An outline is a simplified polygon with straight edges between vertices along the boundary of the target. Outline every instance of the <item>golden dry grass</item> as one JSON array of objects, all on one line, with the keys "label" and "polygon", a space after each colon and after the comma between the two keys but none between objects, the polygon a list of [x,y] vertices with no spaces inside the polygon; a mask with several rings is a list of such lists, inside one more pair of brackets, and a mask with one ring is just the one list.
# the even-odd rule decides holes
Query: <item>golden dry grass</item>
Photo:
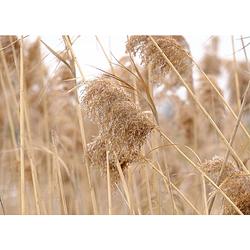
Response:
[{"label": "golden dry grass", "polygon": [[[51,48],[38,38],[32,44],[25,37],[7,36],[0,36],[0,205],[1,214],[250,214],[249,170],[250,140],[249,86],[250,74],[248,61],[226,60],[218,56],[219,37],[213,37],[204,52],[201,62],[195,62],[192,58],[189,44],[183,36],[143,36],[130,36],[124,47],[124,56],[114,63],[109,58],[100,40],[95,37],[111,68],[103,69],[95,80],[86,79],[74,51],[74,43],[68,35],[62,37],[66,50],[58,52],[56,48]],[[55,70],[51,70],[43,61],[46,54],[54,55]],[[180,98],[177,91],[184,86],[187,91],[187,98]],[[221,79],[222,70],[226,72],[228,78]],[[156,87],[162,85],[162,91],[155,93]],[[193,78],[195,69],[199,79]],[[77,74],[81,77],[79,85]],[[229,93],[229,100],[224,97]]]}]

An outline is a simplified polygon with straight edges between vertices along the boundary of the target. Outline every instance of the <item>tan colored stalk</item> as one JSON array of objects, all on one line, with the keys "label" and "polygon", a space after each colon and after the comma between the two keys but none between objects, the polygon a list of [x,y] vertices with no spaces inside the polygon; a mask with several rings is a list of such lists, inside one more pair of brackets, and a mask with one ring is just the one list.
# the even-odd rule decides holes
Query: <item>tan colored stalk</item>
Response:
[{"label": "tan colored stalk", "polygon": [[108,205],[109,215],[112,215],[112,201],[111,190],[110,175],[109,159],[109,153],[107,150],[106,155],[107,153],[106,159],[107,157],[107,182],[108,198]]},{"label": "tan colored stalk", "polygon": [[240,111],[241,104],[240,97],[239,80],[239,78],[237,68],[237,64],[235,48],[234,37],[233,35],[231,38],[232,43],[233,57],[233,64],[234,68],[235,82],[236,96],[236,100],[238,111],[239,113]]},{"label": "tan colored stalk", "polygon": [[16,69],[17,75],[19,75],[19,74],[18,59],[15,48],[14,49],[14,45],[17,41],[18,43],[18,39],[14,41],[13,42],[12,36],[9,36],[10,42],[11,40],[11,45],[13,56]]},{"label": "tan colored stalk", "polygon": [[[202,215],[201,214],[199,211],[185,195],[171,182],[169,182],[169,186],[170,184],[171,186],[183,199],[198,215]],[[163,174],[161,170],[157,169],[154,165],[154,164],[149,161],[147,161],[156,172],[161,175],[166,182],[168,182],[168,178]],[[168,187],[167,183],[166,186],[167,187]]]},{"label": "tan colored stalk", "polygon": [[213,126],[225,144],[230,150],[232,154],[237,160],[240,164],[243,170],[247,173],[249,173],[248,169],[247,169],[242,161],[235,151],[231,146],[223,134],[218,127],[209,114],[202,105],[196,96],[192,91],[188,85],[181,76],[174,66],[161,49],[152,37],[150,35],[150,37],[154,44],[161,53],[161,54],[165,59],[172,69],[177,75],[195,102],[207,118]]},{"label": "tan colored stalk", "polygon": [[[17,117],[18,119],[19,117],[18,108],[19,106],[17,100],[16,94],[14,88],[13,89],[13,84],[11,83],[10,74],[6,60],[5,55],[3,50],[1,50],[2,46],[1,41],[0,42],[0,54],[1,60],[3,64],[6,78],[8,86],[10,89],[10,91],[12,95],[15,108],[14,110],[15,110]],[[21,38],[20,42],[21,44],[21,40],[22,40]]]},{"label": "tan colored stalk", "polygon": [[172,208],[173,210],[173,214],[175,214],[175,210],[178,214],[177,209],[174,198],[172,188],[170,184],[169,184],[171,181],[169,170],[168,162],[167,157],[164,150],[162,150],[163,155],[163,159],[165,168],[167,174],[168,182],[167,181],[168,185],[168,190],[170,194]]},{"label": "tan colored stalk", "polygon": [[[232,146],[240,123],[243,113],[246,102],[247,96],[249,89],[250,85],[250,81],[249,80],[247,87],[245,91],[244,96],[241,107],[239,113],[238,119],[235,126],[232,134],[230,140],[230,145]],[[220,170],[219,175],[217,179],[216,184],[219,185],[221,184],[221,179],[224,172],[225,167],[228,159],[230,155],[230,151],[228,148],[227,150],[223,164]],[[211,201],[209,209],[210,213],[211,212],[213,204],[215,200],[215,195]]]},{"label": "tan colored stalk", "polygon": [[[25,121],[27,130],[28,140],[26,140],[28,157],[30,162],[32,178],[33,189],[34,193],[36,208],[37,214],[41,214],[41,206],[40,197],[41,197],[40,193],[40,189],[38,181],[37,173],[36,169],[36,165],[33,163],[35,162],[34,159],[35,159],[33,150],[32,146],[32,142],[31,131],[28,116],[27,108],[27,104],[25,103],[24,102],[25,107],[24,108]],[[30,154],[29,152],[30,150]]]},{"label": "tan colored stalk", "polygon": [[99,36],[95,36],[96,38],[96,40],[101,48],[102,51],[110,66],[111,71],[114,76],[115,73],[112,63],[110,59],[105,51],[104,47],[103,46],[98,37]]},{"label": "tan colored stalk", "polygon": [[137,205],[138,203],[136,199],[137,199],[136,195],[138,195],[134,192],[133,173],[133,167],[129,167],[128,165],[127,170],[127,183],[128,181],[129,194],[131,198],[131,203],[133,207],[133,211],[135,215],[137,210],[138,213],[139,210]]},{"label": "tan colored stalk", "polygon": [[[81,137],[82,141],[82,145],[84,154],[84,164],[86,168],[88,182],[90,190],[92,205],[94,213],[94,214],[98,214],[95,192],[91,178],[91,177],[88,160],[86,153],[87,151],[87,144],[86,142],[85,131],[82,116],[82,112],[80,106],[80,102],[79,104],[78,97],[77,93],[76,91],[76,95],[78,103],[76,106],[78,119],[80,127]],[[65,42],[66,46],[69,50],[73,59],[74,64],[75,64],[79,71],[82,79],[84,82],[85,78],[83,72],[77,60],[72,47],[71,44],[70,38],[67,36],[63,37],[63,38]]]},{"label": "tan colored stalk", "polygon": [[58,159],[58,151],[55,143],[55,139],[53,135],[52,136],[52,140],[53,148],[55,156],[55,161],[56,173],[58,180],[60,193],[62,204],[63,212],[66,216],[68,214],[68,210],[66,202],[64,188],[62,178],[61,172],[61,168]]},{"label": "tan colored stalk", "polygon": [[116,166],[119,173],[119,177],[120,176],[123,187],[126,197],[126,198],[130,212],[131,214],[135,214],[132,207],[131,200],[128,187],[126,181],[122,170],[119,162],[117,158],[116,162]]},{"label": "tan colored stalk", "polygon": [[205,215],[208,215],[209,213],[208,207],[208,203],[206,189],[205,178],[203,174],[201,174],[201,181],[202,191],[203,197],[204,207],[204,211]]},{"label": "tan colored stalk", "polygon": [[[48,98],[46,94],[45,93],[44,98],[42,98],[43,115],[44,133],[44,144],[49,148],[50,148],[50,144],[49,123],[48,104]],[[48,207],[47,207],[49,215],[52,210],[52,195],[53,191],[52,180],[52,173],[51,162],[51,158],[49,154],[46,154],[46,167],[48,182]],[[46,88],[46,84],[43,77],[41,76],[43,87]],[[40,69],[40,73],[41,75],[41,71]]]},{"label": "tan colored stalk", "polygon": [[[41,196],[37,193],[39,193],[38,187],[38,183],[36,171],[36,168],[32,159],[31,155],[28,153],[27,153],[30,163],[32,178],[33,189],[35,201],[36,211],[36,212],[39,216],[41,214],[40,201],[39,196]],[[31,148],[30,146],[29,151]]]},{"label": "tan colored stalk", "polygon": [[[13,119],[10,108],[10,104],[9,103],[7,94],[2,75],[2,73],[0,70],[0,80],[4,96],[6,108],[7,116],[10,128],[12,143],[13,143],[13,147],[16,149],[18,148],[15,133],[15,127]],[[16,158],[16,160],[19,161],[19,155],[18,151],[15,152]]]},{"label": "tan colored stalk", "polygon": [[[247,96],[249,89],[250,85],[250,81],[249,80],[247,87],[245,91],[244,96],[240,110],[238,118],[232,134],[230,140],[230,145],[232,146],[240,123],[243,113],[247,98]],[[223,165],[220,171],[220,173],[218,179],[218,184],[220,184],[221,178],[222,175],[226,164],[230,154],[230,150],[228,148],[225,157],[225,159],[223,163]]]},{"label": "tan colored stalk", "polygon": [[24,151],[24,147],[25,125],[24,108],[25,108],[24,101],[25,103],[24,94],[24,87],[25,89],[24,82],[24,74],[23,55],[23,35],[20,40],[20,121],[20,170],[20,187],[21,211],[21,215],[25,214],[25,168]]},{"label": "tan colored stalk", "polygon": [[146,185],[146,189],[148,201],[148,204],[151,216],[153,213],[152,203],[151,192],[149,180],[148,171],[146,166],[144,166],[144,172]]},{"label": "tan colored stalk", "polygon": [[141,214],[141,207],[140,200],[138,192],[138,188],[136,182],[135,177],[132,173],[132,183],[134,195],[137,208],[137,211],[140,216]]}]

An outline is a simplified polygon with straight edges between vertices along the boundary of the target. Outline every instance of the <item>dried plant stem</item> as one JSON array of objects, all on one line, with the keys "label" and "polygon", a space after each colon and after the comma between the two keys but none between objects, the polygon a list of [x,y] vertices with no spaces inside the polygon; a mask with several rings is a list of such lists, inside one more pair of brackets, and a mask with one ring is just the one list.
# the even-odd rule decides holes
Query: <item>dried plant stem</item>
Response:
[{"label": "dried plant stem", "polygon": [[[171,182],[170,177],[168,165],[165,153],[163,150],[163,160],[165,168],[167,173],[168,182],[168,190],[170,194],[171,199],[171,203],[173,211],[173,214],[175,214],[176,209],[177,209],[174,201],[172,189],[170,184],[169,183]],[[153,104],[154,102],[153,95],[154,97],[153,90],[153,83],[151,83],[151,72],[152,72],[151,68],[151,64],[148,65],[148,71],[147,69],[148,75],[148,85],[149,93],[152,99]],[[155,137],[152,138],[153,147],[155,147],[156,144],[157,146],[157,142],[154,143],[154,139]]]},{"label": "dried plant stem", "polygon": [[[13,119],[10,108],[10,105],[8,99],[7,92],[5,87],[4,82],[2,75],[2,73],[0,70],[0,80],[4,96],[6,108],[7,115],[10,128],[12,142],[13,144],[13,146],[16,150],[18,148],[15,134],[15,127]],[[15,152],[16,160],[19,162],[20,157],[18,151]]]},{"label": "dried plant stem", "polygon": [[152,200],[151,196],[151,192],[149,180],[148,171],[146,166],[144,166],[144,172],[146,187],[147,196],[148,200],[149,209],[151,216],[153,213]]},{"label": "dried plant stem", "polygon": [[24,111],[25,107],[24,102],[25,102],[24,95],[24,79],[23,50],[23,37],[21,37],[20,42],[20,121],[20,162],[20,191],[21,197],[20,195],[21,201],[21,215],[25,214],[25,171],[24,152],[24,140],[25,120]]},{"label": "dried plant stem", "polygon": [[[88,182],[90,190],[92,205],[94,213],[94,214],[98,214],[97,206],[94,188],[92,183],[89,166],[88,159],[86,154],[87,150],[87,145],[85,135],[85,131],[83,122],[82,117],[82,113],[80,107],[79,100],[76,108],[77,110],[77,114],[79,122],[81,135],[83,149],[84,155],[84,166],[85,164],[87,174]],[[66,45],[70,52],[74,63],[77,67],[80,73],[82,80],[85,80],[83,72],[77,60],[72,47],[71,44],[70,38],[67,36],[66,36],[62,38],[64,39]],[[78,96],[76,92],[77,101],[78,100]]]},{"label": "dried plant stem", "polygon": [[138,187],[136,183],[135,177],[132,173],[132,182],[133,190],[135,198],[136,205],[137,207],[137,211],[140,216],[141,214],[141,207],[140,200],[138,192]]},{"label": "dried plant stem", "polygon": [[188,85],[181,76],[174,66],[161,49],[152,37],[150,35],[150,37],[154,44],[171,67],[177,75],[183,84],[186,88],[193,99],[198,106],[216,130],[219,135],[225,144],[230,150],[233,155],[237,160],[246,173],[249,173],[248,169],[245,166],[238,155],[235,151],[231,146],[221,131],[213,120],[209,114],[202,105],[196,96],[192,91]]},{"label": "dried plant stem", "polygon": [[126,197],[126,198],[130,212],[131,214],[135,214],[135,212],[133,210],[130,196],[129,191],[124,175],[119,162],[117,158],[116,160],[116,166],[119,173],[119,177],[120,176],[123,187]]},{"label": "dried plant stem", "polygon": [[[171,186],[183,199],[199,216],[201,214],[198,210],[181,191],[171,182],[169,182],[169,186],[170,184]],[[165,180],[168,182],[168,178],[157,168],[154,165],[154,164],[149,161],[147,161],[155,171],[161,175],[164,179]]]},{"label": "dried plant stem", "polygon": [[56,173],[58,180],[60,193],[62,204],[63,209],[63,213],[66,215],[68,214],[68,210],[66,202],[64,189],[63,184],[61,173],[61,168],[58,159],[58,151],[55,143],[55,139],[53,135],[52,136],[52,141],[54,153],[55,159]]},{"label": "dried plant stem", "polygon": [[102,51],[110,66],[111,71],[114,76],[115,73],[114,68],[111,61],[106,52],[103,46],[98,37],[99,36],[95,36],[97,42],[101,48]]},{"label": "dried plant stem", "polygon": [[201,173],[201,180],[202,190],[204,205],[204,209],[205,215],[208,215],[209,213],[208,206],[207,195],[206,188],[205,179],[203,175]]},{"label": "dried plant stem", "polygon": [[17,38],[14,42],[13,39],[13,37],[11,36],[9,36],[10,42],[11,40],[11,45],[13,57],[14,59],[15,67],[17,74],[18,75],[19,75],[19,71],[18,62],[17,54],[15,49],[14,46],[15,43],[19,41],[18,40]]},{"label": "dried plant stem", "polygon": [[106,151],[107,165],[107,182],[108,198],[108,205],[109,215],[112,215],[112,200],[111,189],[110,174],[109,159],[109,151]]},{"label": "dried plant stem", "polygon": [[[250,81],[249,80],[247,87],[245,91],[244,96],[240,110],[238,118],[232,134],[229,142],[231,146],[232,146],[240,123],[243,113],[246,102],[247,96],[249,89],[250,85]],[[218,179],[218,184],[220,184],[221,178],[223,172],[228,159],[230,154],[230,150],[228,148],[227,150],[223,164],[222,169],[221,167],[220,173]]]},{"label": "dried plant stem", "polygon": [[11,82],[10,75],[10,74],[6,60],[5,55],[3,50],[1,50],[2,46],[0,40],[0,54],[1,60],[3,64],[6,78],[7,83],[9,88],[12,95],[13,100],[15,108],[14,110],[15,110],[17,117],[18,119],[19,117],[18,108],[19,106],[17,101],[17,97],[16,96],[15,91]]},{"label": "dried plant stem", "polygon": [[2,199],[0,195],[0,202],[3,214],[3,215],[7,214],[5,212],[5,210],[2,200]]},{"label": "dried plant stem", "polygon": [[[42,100],[43,112],[44,136],[44,142],[47,147],[50,148],[50,144],[49,123],[48,104],[48,100],[46,94]],[[48,154],[46,154],[46,168],[47,172],[48,188],[48,207],[47,207],[49,215],[52,210],[52,195],[53,191],[52,182],[52,173],[51,160],[51,156]],[[46,87],[44,79],[42,78],[43,87],[45,88]]]},{"label": "dried plant stem", "polygon": [[234,38],[232,35],[231,39],[232,43],[233,57],[233,65],[234,69],[235,81],[236,97],[236,101],[238,110],[239,113],[240,111],[241,104],[240,97],[240,93],[239,82],[239,78],[237,68],[237,64],[235,48]]},{"label": "dried plant stem", "polygon": [[220,192],[223,196],[234,208],[239,214],[243,215],[243,214],[240,210],[223,191],[220,187],[216,185],[216,184],[211,178],[207,176],[205,172],[201,170],[201,168],[196,165],[179,147],[175,144],[172,141],[167,135],[163,133],[160,129],[156,128],[159,132],[168,142],[172,144],[175,149],[193,166],[199,173],[203,175],[205,179],[209,181],[212,185],[214,187]]},{"label": "dried plant stem", "polygon": [[27,108],[27,104],[25,103],[24,102],[25,108],[24,112],[25,117],[25,121],[27,130],[28,140],[26,140],[27,147],[28,157],[30,161],[31,171],[32,177],[32,181],[34,193],[36,208],[37,214],[41,214],[41,206],[40,197],[41,197],[40,193],[40,189],[38,181],[37,173],[35,164],[34,163],[34,158],[35,160],[32,144],[32,142],[31,131],[28,116]]},{"label": "dried plant stem", "polygon": [[[235,120],[237,121],[237,116],[229,104],[228,104],[223,96],[215,85],[209,78],[196,62],[195,62],[193,58],[190,57],[195,65],[205,78],[211,85],[222,101],[223,103],[231,113]],[[245,127],[241,122],[240,125],[240,126],[248,138],[249,141],[250,139],[250,135],[246,128]]]},{"label": "dried plant stem", "polygon": [[[167,175],[166,173],[166,175],[168,179],[168,190],[170,194],[172,208],[173,210],[173,214],[175,214],[175,210],[177,213],[177,208],[175,202],[172,189],[171,185],[169,184],[171,181],[169,170],[168,162],[167,157],[164,150],[162,150],[163,156],[164,165],[166,170]],[[161,169],[160,165],[159,166]]]},{"label": "dried plant stem", "polygon": [[[230,145],[232,146],[240,123],[243,113],[246,102],[247,96],[247,94],[249,90],[250,85],[250,81],[249,80],[247,87],[245,91],[244,96],[240,110],[237,121],[230,139]],[[219,185],[221,184],[222,178],[225,168],[227,161],[230,155],[230,151],[228,148],[225,156],[224,161],[221,168],[217,179],[216,184]],[[214,196],[211,201],[209,208],[209,212],[213,211],[212,210],[213,205],[215,200],[215,196]]]},{"label": "dried plant stem", "polygon": [[28,152],[28,156],[30,163],[31,168],[32,180],[33,188],[35,201],[36,211],[39,216],[41,214],[40,201],[39,197],[40,197],[38,189],[39,184],[38,183],[37,177],[36,168],[34,165],[34,163],[30,154]]}]

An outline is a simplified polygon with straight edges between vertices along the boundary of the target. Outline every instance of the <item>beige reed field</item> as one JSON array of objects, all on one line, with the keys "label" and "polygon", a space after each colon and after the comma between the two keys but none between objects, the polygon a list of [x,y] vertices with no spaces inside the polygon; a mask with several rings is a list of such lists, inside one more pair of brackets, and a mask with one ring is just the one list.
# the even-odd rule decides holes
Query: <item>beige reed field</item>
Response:
[{"label": "beige reed field", "polygon": [[[74,46],[79,37],[67,36],[58,37],[64,49],[58,49],[39,37],[32,42],[28,36],[6,36],[0,36],[0,214],[77,215],[188,215],[243,215],[250,214],[250,65],[247,50],[249,37],[228,37],[231,46],[228,59],[220,56],[219,49],[221,42],[219,36],[211,36],[204,47],[203,55],[198,61],[194,60],[188,39],[180,35],[163,36],[139,35],[128,36],[126,42],[120,45],[124,52],[123,56],[118,58],[103,47],[101,39],[96,36],[96,43],[100,50],[100,58],[106,58],[109,68],[98,68],[98,76],[88,79],[84,74],[84,68],[79,59]],[[44,63],[49,55],[52,59],[50,64]],[[236,41],[241,44],[240,52],[235,46]],[[239,60],[238,53],[244,54]]]}]

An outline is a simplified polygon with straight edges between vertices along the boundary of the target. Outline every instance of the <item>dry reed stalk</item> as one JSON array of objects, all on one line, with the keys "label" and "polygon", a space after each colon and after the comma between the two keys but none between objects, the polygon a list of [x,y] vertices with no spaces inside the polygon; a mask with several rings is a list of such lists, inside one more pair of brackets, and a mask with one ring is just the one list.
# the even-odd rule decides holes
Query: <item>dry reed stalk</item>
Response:
[{"label": "dry reed stalk", "polygon": [[[24,113],[27,132],[28,137],[26,140],[27,148],[27,152],[30,163],[31,168],[32,180],[35,201],[37,214],[41,214],[41,203],[40,199],[41,199],[40,189],[38,181],[36,166],[34,159],[35,159],[32,145],[33,145],[32,141],[30,125],[28,115],[27,107],[27,103],[25,101],[24,105],[25,105],[24,109]],[[26,93],[24,93],[26,100]],[[30,150],[30,154],[29,152]]]},{"label": "dry reed stalk", "polygon": [[[10,128],[11,134],[12,143],[14,148],[16,149],[18,148],[17,143],[17,141],[15,133],[15,126],[11,112],[10,106],[9,99],[7,95],[7,91],[4,84],[4,80],[2,76],[2,72],[0,70],[0,80],[3,92],[5,104],[6,108],[7,116]],[[19,162],[20,157],[18,152],[15,153],[15,154],[17,162]]]},{"label": "dry reed stalk", "polygon": [[137,209],[138,215],[141,215],[142,214],[141,203],[139,195],[138,187],[135,179],[135,175],[133,173],[132,176],[132,185],[133,191],[135,198],[136,205]]},{"label": "dry reed stalk", "polygon": [[25,122],[25,111],[24,113],[25,106],[24,101],[25,103],[24,94],[25,90],[24,81],[24,70],[23,51],[23,37],[21,37],[20,44],[20,122],[20,171],[20,191],[21,211],[20,209],[21,214],[25,214],[25,169],[24,154],[24,150]]},{"label": "dry reed stalk", "polygon": [[237,71],[237,65],[236,54],[235,50],[234,37],[232,36],[231,38],[233,54],[233,64],[234,74],[235,82],[236,96],[236,100],[238,111],[239,113],[241,104],[240,100],[240,96],[239,79],[239,75]]},{"label": "dry reed stalk", "polygon": [[132,206],[131,199],[129,191],[128,186],[125,179],[122,168],[121,167],[119,160],[116,157],[116,166],[119,173],[119,174],[122,184],[126,197],[127,203],[131,214],[135,214],[135,213]]},{"label": "dry reed stalk", "polygon": [[165,59],[178,76],[181,81],[188,91],[192,97],[195,102],[207,118],[211,123],[215,129],[222,140],[225,144],[230,150],[232,154],[237,160],[240,164],[242,168],[247,173],[249,173],[248,169],[247,169],[242,161],[238,155],[233,148],[232,148],[227,140],[221,131],[213,120],[209,114],[200,102],[196,96],[188,85],[181,76],[177,70],[156,42],[153,37],[150,37],[154,44],[161,53],[161,54]]},{"label": "dry reed stalk", "polygon": [[[183,199],[199,216],[201,214],[198,210],[187,197],[183,194],[181,190],[180,190],[171,182],[169,182],[169,186],[170,184],[171,186]],[[165,181],[168,182],[168,178],[162,173],[162,171],[155,167],[154,164],[149,161],[147,161],[150,165],[152,168],[153,169],[162,176]],[[166,186],[167,187],[168,187],[167,183]]]},{"label": "dry reed stalk", "polygon": [[110,174],[109,159],[109,151],[106,151],[107,167],[107,182],[108,198],[108,207],[109,215],[112,215],[112,203],[111,188],[111,181]]},{"label": "dry reed stalk", "polygon": [[[50,149],[50,144],[49,121],[48,101],[48,95],[46,94],[45,94],[43,99],[42,97],[42,104],[43,124],[43,128],[44,126],[43,135],[44,145]],[[48,192],[47,190],[48,198],[48,204],[47,209],[49,214],[51,213],[52,207],[52,181],[51,170],[52,172],[51,163],[51,158],[49,154],[46,154],[46,167],[48,182]],[[45,90],[46,86],[46,83],[42,74],[42,70],[39,70],[40,77],[42,80],[42,86]]]},{"label": "dry reed stalk", "polygon": [[[78,119],[80,127],[81,136],[82,142],[83,151],[84,155],[84,161],[86,169],[89,187],[90,189],[91,199],[94,212],[94,214],[97,214],[98,213],[96,201],[95,192],[92,182],[91,177],[91,175],[88,163],[88,159],[86,156],[87,149],[87,145],[85,135],[85,130],[82,118],[82,113],[80,107],[79,101],[78,101],[78,105],[76,105]],[[82,79],[84,82],[84,75],[82,70],[77,60],[72,47],[70,39],[67,35],[66,37],[63,37],[66,47],[69,49],[71,56],[73,64],[73,65],[77,65],[76,66],[79,71]],[[77,92],[76,94],[76,98],[78,99]]]},{"label": "dry reed stalk", "polygon": [[98,37],[99,36],[95,36],[97,42],[101,48],[102,51],[110,66],[111,71],[114,76],[115,74],[114,68],[111,61],[104,48]]},{"label": "dry reed stalk", "polygon": [[151,215],[153,215],[152,199],[151,195],[151,191],[149,182],[149,178],[148,171],[146,166],[144,166],[144,173],[146,184],[147,197],[149,209]]},{"label": "dry reed stalk", "polygon": [[[236,63],[238,64],[235,66],[234,67],[234,62],[228,62],[226,63],[226,67],[229,73],[228,84],[230,88],[230,99],[232,103],[234,103],[238,100],[236,99],[239,98],[239,104],[237,104],[240,108],[240,103],[242,99],[249,80],[250,80],[250,77],[248,71],[248,67],[246,63],[241,61]],[[236,86],[235,79],[235,75],[236,73],[238,77],[237,78],[237,84]],[[249,103],[249,97],[248,95],[248,99],[247,103]],[[236,92],[237,96],[235,98],[235,94]]]},{"label": "dry reed stalk", "polygon": [[[240,123],[241,119],[243,114],[244,108],[246,104],[247,95],[250,87],[250,79],[247,86],[247,87],[245,91],[244,96],[240,110],[238,117],[238,119],[236,123],[230,139],[230,145],[233,145],[234,140]],[[222,175],[224,168],[224,167],[227,161],[230,154],[230,150],[228,149],[226,154],[224,163],[222,168],[220,172],[220,176],[219,175],[218,183],[220,183],[220,177]]]},{"label": "dry reed stalk", "polygon": [[52,141],[53,149],[55,157],[55,159],[56,175],[58,180],[60,193],[62,208],[63,208],[63,212],[66,216],[68,214],[68,210],[65,197],[64,185],[63,184],[61,172],[61,167],[58,160],[58,152],[57,147],[55,142],[55,138],[53,134],[52,135]]},{"label": "dry reed stalk", "polygon": [[39,186],[36,172],[36,168],[30,154],[28,153],[27,153],[30,163],[31,168],[32,180],[34,194],[36,210],[37,214],[39,215],[41,214],[40,201],[40,196],[39,192],[40,193],[38,189],[37,190],[38,186]]},{"label": "dry reed stalk", "polygon": [[[170,195],[171,199],[171,203],[173,214],[178,214],[178,210],[176,205],[173,193],[172,187],[170,183],[171,183],[170,172],[169,174],[169,169],[165,154],[164,153],[165,163],[167,165],[165,165],[167,176],[166,174],[167,180],[167,181],[164,179],[165,184]],[[159,163],[158,166],[161,172],[163,173],[162,169]]]},{"label": "dry reed stalk", "polygon": [[[8,65],[4,51],[4,50],[1,49],[2,47],[1,43],[1,39],[0,40],[0,56],[2,65],[1,66],[2,69],[1,69],[5,74],[4,73],[3,77],[6,78],[7,85],[10,90],[14,104],[14,111],[16,115],[16,116],[19,120],[18,106],[19,107],[17,99],[17,95],[14,89],[14,87],[11,81],[10,74],[11,76],[9,69],[9,65]],[[11,66],[14,68],[12,64]],[[1,38],[1,36],[0,37]]]},{"label": "dry reed stalk", "polygon": [[17,37],[15,36],[9,36],[9,39],[11,43],[12,52],[15,66],[15,69],[17,73],[18,76],[19,74],[18,60],[18,56],[19,46],[18,41],[19,41]]}]

